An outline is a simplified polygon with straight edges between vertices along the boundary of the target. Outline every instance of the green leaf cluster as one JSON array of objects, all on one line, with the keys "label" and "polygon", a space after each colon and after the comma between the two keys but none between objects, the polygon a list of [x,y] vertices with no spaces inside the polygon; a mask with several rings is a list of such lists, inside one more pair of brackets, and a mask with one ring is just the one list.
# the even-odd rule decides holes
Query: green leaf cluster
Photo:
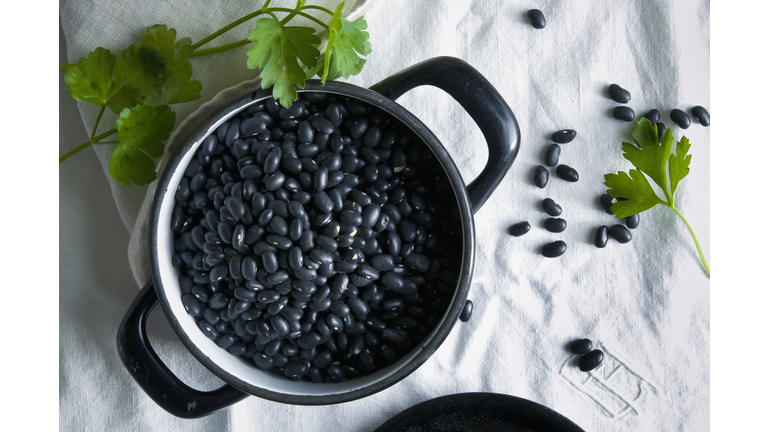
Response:
[{"label": "green leaf cluster", "polygon": [[[163,155],[163,145],[174,125],[175,115],[168,105],[193,101],[201,97],[202,83],[192,79],[193,69],[189,58],[228,50],[253,43],[247,54],[247,68],[260,69],[262,88],[273,87],[273,97],[287,108],[297,99],[297,88],[303,88],[307,79],[316,75],[322,78],[322,83],[342,77],[347,78],[361,71],[366,59],[361,58],[371,52],[367,24],[362,17],[350,22],[342,17],[343,1],[332,11],[319,6],[307,5],[305,0],[297,0],[295,8],[269,7],[271,0],[266,0],[262,8],[233,22],[194,44],[187,37],[177,39],[176,30],[160,24],[148,27],[139,40],[117,55],[102,47],[97,48],[74,64],[60,67],[69,91],[74,99],[101,107],[89,140],[59,158],[60,163],[88,146],[98,144],[117,144],[110,158],[109,173],[120,184],[147,184],[156,178],[154,159]],[[258,20],[248,39],[213,48],[197,50],[203,45],[242,24],[261,15],[269,15]],[[318,51],[322,41],[314,28],[287,25],[296,16],[305,17],[320,25],[329,35],[325,54]],[[115,128],[97,136],[96,132],[106,107],[118,115]],[[328,25],[306,11],[323,12],[331,17]],[[116,133],[119,141],[103,141]],[[276,13],[288,14],[279,21]]]},{"label": "green leaf cluster", "polygon": [[328,27],[328,39],[325,52],[322,56],[318,48],[322,41],[311,27],[288,26],[274,17],[260,19],[247,39],[255,44],[247,53],[247,66],[252,69],[262,69],[260,75],[262,88],[273,86],[273,95],[284,107],[290,107],[297,97],[297,88],[305,87],[305,80],[317,76],[321,78],[323,85],[329,80],[334,80],[341,77],[348,78],[352,75],[360,73],[365,63],[362,57],[371,53],[371,45],[368,40],[369,34],[364,31],[368,25],[362,16],[351,23],[341,15],[344,4],[342,0],[337,6],[331,17]]},{"label": "green leaf cluster", "polygon": [[[139,44],[132,44],[117,56],[102,47],[97,48],[76,64],[66,69],[65,82],[74,99],[108,108],[120,116],[116,121],[119,140],[110,158],[109,173],[118,183],[143,185],[155,180],[156,174],[153,159],[163,155],[164,142],[175,124],[175,114],[167,105],[197,100],[203,85],[199,81],[191,80],[193,71],[189,59],[192,51],[190,38],[176,39],[176,31],[164,25],[152,25],[141,35]],[[100,115],[91,137],[92,144],[102,144],[94,136]],[[145,104],[151,99],[161,102],[157,107]]]},{"label": "green leaf cluster", "polygon": [[[621,171],[615,174],[606,174],[604,184],[608,187],[607,194],[620,199],[610,207],[616,218],[624,218],[650,209],[659,204],[670,208],[680,217],[688,229],[696,245],[704,270],[709,278],[710,271],[695,235],[690,226],[674,204],[674,195],[682,179],[690,173],[691,156],[688,152],[691,146],[687,137],[683,136],[676,144],[671,129],[666,129],[660,140],[656,124],[652,124],[647,118],[641,118],[631,132],[638,145],[622,142],[624,157],[634,165],[635,169],[630,169],[628,173]],[[662,190],[664,197],[659,197],[649,181],[648,177]],[[676,152],[672,153],[673,144]]]},{"label": "green leaf cluster", "polygon": [[[633,164],[637,169],[605,175],[605,185],[609,188],[607,192],[611,196],[624,199],[613,204],[611,210],[619,219],[648,210],[658,204],[674,206],[674,195],[681,180],[688,174],[691,155],[687,154],[690,147],[689,140],[685,137],[678,141],[675,154],[671,154],[674,138],[671,129],[667,129],[659,140],[656,124],[651,123],[648,119],[642,118],[631,132],[638,145],[626,142],[621,143],[625,158]],[[659,197],[647,179],[646,175],[662,189],[666,200]]]},{"label": "green leaf cluster", "polygon": [[328,80],[334,80],[341,77],[348,78],[361,72],[366,60],[359,56],[371,54],[372,49],[368,32],[363,31],[367,28],[367,23],[362,16],[351,22],[341,16],[341,11],[345,2],[341,2],[335,11],[329,24],[329,36],[323,63],[319,63],[307,72],[308,77],[319,76],[323,84]]}]

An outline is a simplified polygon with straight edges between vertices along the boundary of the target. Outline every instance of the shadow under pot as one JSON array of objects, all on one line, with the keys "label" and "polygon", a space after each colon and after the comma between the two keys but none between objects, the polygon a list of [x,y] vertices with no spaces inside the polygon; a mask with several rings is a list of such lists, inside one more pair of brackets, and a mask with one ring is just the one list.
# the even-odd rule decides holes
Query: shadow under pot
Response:
[{"label": "shadow under pot", "polygon": [[[468,64],[456,58],[441,57],[421,62],[367,89],[344,83],[309,81],[289,109],[279,106],[268,91],[257,89],[223,106],[200,125],[171,158],[158,183],[149,220],[149,259],[153,277],[132,304],[118,330],[118,352],[129,373],[156,403],[177,417],[202,417],[252,395],[283,403],[309,405],[336,404],[368,396],[399,382],[419,367],[438,349],[459,317],[465,318],[474,260],[475,236],[473,215],[483,205],[509,169],[519,150],[520,131],[513,113],[492,85]],[[393,100],[421,84],[438,87],[455,98],[479,126],[488,145],[489,161],[479,176],[466,187],[447,150],[423,123]],[[186,348],[227,385],[214,391],[200,392],[184,384],[161,362],[146,338],[145,322],[157,302]]]}]

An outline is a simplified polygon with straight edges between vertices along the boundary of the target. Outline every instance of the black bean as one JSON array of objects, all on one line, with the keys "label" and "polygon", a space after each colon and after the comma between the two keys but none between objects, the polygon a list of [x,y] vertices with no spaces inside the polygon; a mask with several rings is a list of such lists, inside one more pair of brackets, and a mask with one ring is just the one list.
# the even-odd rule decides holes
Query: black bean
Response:
[{"label": "black bean", "polygon": [[523,221],[515,224],[511,226],[508,230],[509,234],[513,236],[517,237],[521,236],[525,234],[530,230],[531,226],[527,221]]},{"label": "black bean", "polygon": [[631,240],[632,236],[631,232],[624,225],[616,224],[607,229],[610,236],[622,244],[627,243]]},{"label": "black bean", "polygon": [[639,224],[640,219],[639,218],[639,214],[635,214],[629,216],[625,218],[625,224],[628,228],[632,228],[632,229],[636,228]]},{"label": "black bean", "polygon": [[573,354],[582,355],[589,353],[592,349],[593,344],[590,339],[582,338],[584,339],[575,340],[569,343],[569,349]]},{"label": "black bean", "polygon": [[618,106],[613,109],[613,116],[615,119],[622,120],[626,122],[630,122],[634,120],[635,115],[632,109],[626,106]]},{"label": "black bean", "polygon": [[203,306],[197,298],[191,294],[186,294],[182,296],[182,303],[185,309],[190,316],[196,317],[200,315],[202,311]]},{"label": "black bean", "polygon": [[543,29],[546,25],[546,21],[544,15],[540,10],[536,9],[532,9],[526,12],[532,26],[536,29]]},{"label": "black bean", "polygon": [[599,198],[599,200],[600,204],[606,213],[613,216],[613,212],[611,210],[611,206],[618,201],[617,199],[607,194],[602,194]]},{"label": "black bean", "polygon": [[459,317],[459,319],[463,322],[468,322],[471,317],[473,310],[473,304],[471,300],[466,300],[465,304]]},{"label": "black bean", "polygon": [[557,144],[551,144],[547,149],[544,159],[545,165],[552,167],[556,166],[558,162],[561,150],[560,146]]},{"label": "black bean", "polygon": [[652,109],[643,115],[644,118],[648,119],[651,123],[655,124],[659,122],[660,120],[660,111],[657,109]]},{"label": "black bean", "polygon": [[534,173],[533,180],[535,185],[540,188],[544,188],[549,180],[549,173],[547,169],[543,166],[538,166],[534,169]]},{"label": "black bean", "polygon": [[600,248],[604,248],[607,244],[608,238],[608,227],[604,225],[598,228],[596,232],[594,242],[596,247]]},{"label": "black bean", "polygon": [[683,129],[687,129],[690,125],[691,121],[689,116],[683,111],[676,108],[670,111],[670,119],[680,127]]},{"label": "black bean", "polygon": [[553,258],[558,257],[564,254],[567,248],[567,244],[563,241],[559,240],[544,245],[541,250],[542,256],[549,258]]},{"label": "black bean", "polygon": [[710,116],[707,110],[703,106],[697,106],[692,107],[691,112],[693,116],[701,125],[706,127],[710,125]]},{"label": "black bean", "polygon": [[553,133],[551,136],[552,141],[559,144],[564,144],[572,142],[576,136],[576,131],[571,129],[564,129],[566,130],[561,130]]},{"label": "black bean", "polygon": [[579,178],[578,172],[574,169],[566,165],[560,164],[556,169],[556,173],[558,177],[566,181],[571,182],[577,182]]},{"label": "black bean", "polygon": [[541,206],[544,211],[551,216],[558,216],[562,214],[562,209],[555,201],[550,198],[546,198],[541,201]]},{"label": "black bean", "polygon": [[297,340],[299,347],[305,349],[309,349],[314,348],[320,344],[322,337],[316,332],[312,331],[299,337]]},{"label": "black bean", "polygon": [[559,218],[547,218],[544,222],[544,226],[546,230],[555,233],[559,233],[564,231],[567,227],[567,223],[565,219]]},{"label": "black bean", "polygon": [[664,123],[663,122],[659,122],[656,124],[657,128],[657,132],[660,142],[661,142],[663,136],[666,129],[666,127]]},{"label": "black bean", "polygon": [[594,350],[590,352],[579,358],[578,363],[580,371],[587,372],[593,370],[601,364],[604,356],[602,350]]},{"label": "black bean", "polygon": [[611,84],[608,88],[608,94],[611,99],[616,102],[621,103],[626,103],[630,101],[631,97],[630,93],[626,90],[616,84]]}]

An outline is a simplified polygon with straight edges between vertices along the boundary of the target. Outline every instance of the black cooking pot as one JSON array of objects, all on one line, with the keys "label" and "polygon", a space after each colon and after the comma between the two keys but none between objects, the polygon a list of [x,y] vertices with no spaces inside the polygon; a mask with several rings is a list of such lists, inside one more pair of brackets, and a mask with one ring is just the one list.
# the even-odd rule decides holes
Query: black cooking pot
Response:
[{"label": "black cooking pot", "polygon": [[[178,269],[172,266],[173,233],[170,227],[175,193],[188,163],[203,140],[225,121],[256,102],[271,97],[271,91],[257,89],[224,106],[204,121],[171,158],[158,183],[150,215],[149,234],[149,257],[153,278],[142,290],[128,311],[118,331],[117,342],[119,356],[129,372],[147,394],[160,406],[176,416],[188,418],[202,417],[251,395],[289,404],[318,405],[340,403],[368,396],[397,383],[415,370],[434,353],[447,336],[464,308],[470,286],[474,262],[475,234],[473,217],[504,177],[518,153],[520,138],[519,126],[510,108],[486,79],[464,61],[448,57],[438,57],[415,65],[367,89],[344,83],[330,82],[323,86],[317,81],[308,81],[303,92],[326,92],[360,100],[372,105],[396,118],[422,139],[442,166],[453,190],[460,215],[462,232],[461,263],[458,284],[446,312],[429,335],[399,361],[374,373],[336,383],[299,382],[259,370],[251,363],[230,354],[204,335],[182,305]],[[409,90],[422,85],[430,85],[440,88],[456,99],[478,125],[488,144],[489,159],[481,174],[466,187],[448,152],[430,130],[410,113],[393,101]],[[199,361],[228,385],[209,392],[197,391],[182,383],[160,360],[148,342],[145,327],[147,317],[158,301],[174,330],[183,343]]]}]

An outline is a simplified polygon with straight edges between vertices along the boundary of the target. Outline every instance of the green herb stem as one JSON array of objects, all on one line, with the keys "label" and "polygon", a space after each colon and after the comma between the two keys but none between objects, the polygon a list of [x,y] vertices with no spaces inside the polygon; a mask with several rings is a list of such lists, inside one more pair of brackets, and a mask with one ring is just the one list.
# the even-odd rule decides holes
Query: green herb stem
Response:
[{"label": "green herb stem", "polygon": [[100,144],[99,142],[100,140],[115,134],[118,133],[118,129],[113,129],[93,138],[86,142],[80,145],[64,155],[60,157],[59,163],[61,163],[70,157],[88,147],[93,144]]},{"label": "green herb stem", "polygon": [[[291,15],[298,15],[306,18],[316,23],[326,30],[330,30],[329,29],[328,25],[324,23],[320,20],[306,13],[294,10],[295,9],[281,8],[270,8],[269,10],[273,12],[286,12],[290,14],[289,17],[294,17]],[[283,26],[286,21],[287,22],[285,18],[279,23]]]},{"label": "green herb stem", "polygon": [[232,29],[249,20],[257,16],[266,13],[265,7],[255,12],[245,16],[233,22],[196,43],[190,47],[194,50],[203,45],[211,41]]},{"label": "green herb stem", "polygon": [[302,8],[302,10],[306,9],[310,9],[319,10],[328,14],[332,16],[334,13],[334,12],[326,8],[320,6],[314,5],[307,5]]},{"label": "green herb stem", "polygon": [[103,105],[105,106],[102,106],[92,130],[92,132],[90,137],[91,141],[95,137],[98,125],[101,119],[107,105]]},{"label": "green herb stem", "polygon": [[225,51],[239,47],[250,43],[249,39],[245,39],[240,41],[228,44],[213,48],[197,50],[193,51],[190,57],[195,57],[207,55]]},{"label": "green herb stem", "polygon": [[[194,51],[201,46],[213,40],[234,28],[262,14],[268,14],[272,15],[275,12],[285,12],[290,13],[279,24],[284,25],[296,15],[302,16],[315,22],[328,30],[328,26],[316,18],[306,13],[302,13],[300,9],[278,8],[268,8],[270,1],[267,1],[265,5],[260,9],[233,22],[199,41],[191,46]],[[305,6],[301,9],[315,9],[333,15],[333,12],[325,8],[309,5],[311,6]],[[242,45],[231,44],[225,45],[219,48],[227,47],[220,51],[235,48]],[[205,55],[193,53],[192,56]]]},{"label": "green herb stem", "polygon": [[708,277],[710,277],[710,270],[705,259],[699,244],[695,235],[692,229],[686,220],[680,212],[673,206],[669,205],[670,208],[675,211],[682,220],[686,226],[690,233],[694,241],[701,261],[705,271]]}]

